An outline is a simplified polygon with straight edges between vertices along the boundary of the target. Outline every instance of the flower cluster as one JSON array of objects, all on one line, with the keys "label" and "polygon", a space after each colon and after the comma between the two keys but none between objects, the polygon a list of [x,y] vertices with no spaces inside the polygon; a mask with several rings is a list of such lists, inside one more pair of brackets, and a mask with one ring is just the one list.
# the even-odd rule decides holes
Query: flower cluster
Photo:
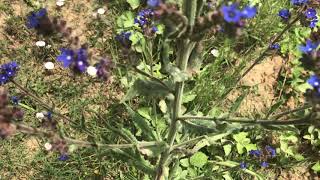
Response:
[{"label": "flower cluster", "polygon": [[154,10],[150,9],[144,9],[140,11],[139,11],[137,16],[134,20],[134,23],[138,25],[144,32],[147,35],[152,35],[158,31],[158,29],[156,25],[154,24],[154,20],[155,14]]},{"label": "flower cluster", "polygon": [[61,51],[61,53],[57,58],[58,61],[63,63],[63,67],[67,68],[68,67],[69,67],[76,72],[80,72],[81,73],[85,72],[88,66],[88,60],[87,49],[83,48],[81,48],[77,50],[62,48]]},{"label": "flower cluster", "polygon": [[257,11],[257,10],[255,7],[249,6],[244,7],[242,10],[240,10],[237,3],[235,3],[228,6],[222,6],[221,11],[223,14],[224,20],[229,23],[241,23],[239,22],[243,19],[247,19],[252,18],[256,15]]},{"label": "flower cluster", "polygon": [[315,9],[313,8],[308,8],[305,12],[306,24],[309,24],[309,27],[312,28],[316,27],[317,21],[318,23],[317,13]]},{"label": "flower cluster", "polygon": [[[260,166],[265,168],[269,166],[269,163],[267,161],[268,159],[273,158],[276,156],[276,150],[272,147],[268,145],[262,150],[253,150],[249,151],[249,155],[254,158],[258,159],[259,161]],[[243,169],[247,168],[248,166],[249,165],[245,162],[241,162],[240,164],[240,168]]]},{"label": "flower cluster", "polygon": [[15,106],[10,106],[9,103],[9,97],[8,93],[6,89],[2,87],[0,87],[0,137],[3,138],[4,138],[13,134],[16,130],[16,126],[13,124],[12,123],[13,119],[21,119],[23,116],[23,111],[17,107]]},{"label": "flower cluster", "polygon": [[18,65],[15,61],[11,61],[13,62],[10,62],[6,64],[0,65],[0,85],[6,84],[9,80],[15,76],[18,69]]}]

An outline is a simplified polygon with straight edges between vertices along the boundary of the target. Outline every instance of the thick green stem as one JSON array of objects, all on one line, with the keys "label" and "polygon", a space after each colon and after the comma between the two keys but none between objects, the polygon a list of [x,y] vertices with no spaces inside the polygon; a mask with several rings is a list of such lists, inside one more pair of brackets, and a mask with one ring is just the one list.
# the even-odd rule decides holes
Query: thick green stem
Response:
[{"label": "thick green stem", "polygon": [[[158,180],[167,179],[168,175],[169,174],[165,174],[165,167],[169,158],[174,142],[176,136],[177,130],[178,117],[181,115],[181,108],[184,85],[184,82],[177,82],[175,86],[175,95],[173,111],[171,123],[169,128],[169,132],[167,141],[169,145],[169,147],[161,156],[158,167],[156,178]],[[181,45],[182,45],[180,50],[179,53],[178,65],[181,71],[186,71],[189,58],[193,48],[195,44],[190,42],[189,40],[184,40]]]}]

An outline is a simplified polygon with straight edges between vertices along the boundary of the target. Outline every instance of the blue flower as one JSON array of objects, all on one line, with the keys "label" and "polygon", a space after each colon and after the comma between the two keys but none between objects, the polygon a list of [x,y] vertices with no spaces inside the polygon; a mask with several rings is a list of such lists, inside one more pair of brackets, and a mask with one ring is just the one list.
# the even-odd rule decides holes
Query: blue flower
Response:
[{"label": "blue flower", "polygon": [[131,32],[122,32],[116,36],[115,39],[121,44],[127,48],[129,48],[131,44],[130,37],[132,34]]},{"label": "blue flower", "polygon": [[69,159],[69,156],[67,154],[63,154],[59,156],[58,160],[63,161],[65,161]]},{"label": "blue flower", "polygon": [[281,48],[280,44],[276,43],[272,44],[271,44],[269,48],[275,50],[279,50]]},{"label": "blue flower", "polygon": [[264,161],[262,162],[261,163],[261,167],[264,167],[265,168],[269,166],[269,163],[268,163]]},{"label": "blue flower", "polygon": [[318,23],[318,19],[316,17],[314,20],[313,18],[310,22],[309,27],[312,28],[316,27],[317,23]]},{"label": "blue flower", "polygon": [[281,9],[278,14],[278,16],[279,16],[284,20],[288,20],[291,16],[291,14],[289,10],[287,9]]},{"label": "blue flower", "polygon": [[61,51],[61,56],[60,54],[57,58],[58,61],[63,63],[63,67],[65,68],[70,67],[75,70],[79,72],[84,72],[86,69],[88,65],[87,58],[88,58],[87,51],[85,48],[80,48],[79,50],[75,51],[71,49],[66,49],[62,48]]},{"label": "blue flower", "polygon": [[74,51],[70,49],[67,49],[63,48],[59,50],[61,51],[61,55],[58,56],[57,59],[58,61],[63,63],[63,67],[66,68],[70,66],[73,61],[74,57]]},{"label": "blue flower", "polygon": [[266,150],[270,153],[271,157],[275,157],[276,155],[276,150],[270,146],[266,146]]},{"label": "blue flower", "polygon": [[256,7],[252,6],[246,6],[241,12],[241,17],[244,18],[252,18],[256,15],[257,11]]},{"label": "blue flower", "polygon": [[242,169],[246,169],[247,167],[247,163],[243,162],[240,163],[240,168]]},{"label": "blue flower", "polygon": [[44,116],[46,116],[48,120],[52,120],[52,112],[48,111],[46,115]]},{"label": "blue flower", "polygon": [[40,19],[46,16],[47,14],[47,10],[44,8],[40,9],[39,11],[35,12],[31,12],[31,13],[27,18],[27,28],[31,29],[32,28],[37,28],[40,24]]},{"label": "blue flower", "polygon": [[6,84],[9,80],[15,76],[18,69],[18,64],[14,61],[7,63],[0,66],[0,85]]},{"label": "blue flower", "polygon": [[138,12],[138,16],[134,19],[134,23],[140,25],[138,26],[143,27],[147,25],[152,23],[152,19],[154,15],[154,11],[151,9],[144,9]]},{"label": "blue flower", "polygon": [[261,151],[259,150],[250,150],[249,153],[250,155],[257,156],[257,157],[261,156]]},{"label": "blue flower", "polygon": [[307,81],[308,85],[309,84],[314,88],[318,88],[320,84],[320,78],[316,75],[312,75]]},{"label": "blue flower", "polygon": [[160,2],[160,0],[148,0],[147,2],[148,6],[153,7],[155,7],[159,6]]},{"label": "blue flower", "polygon": [[224,20],[230,23],[236,23],[240,21],[242,14],[238,9],[238,5],[234,3],[235,4],[233,4],[229,6],[222,6],[221,10],[223,14],[224,18]]},{"label": "blue flower", "polygon": [[306,54],[310,53],[314,50],[317,49],[318,45],[319,47],[319,43],[317,42],[313,43],[311,40],[307,40],[306,43],[306,45],[305,46],[301,45],[299,47],[300,51]]},{"label": "blue flower", "polygon": [[306,10],[305,14],[308,19],[312,19],[317,18],[317,13],[315,9],[311,8],[310,8]]},{"label": "blue flower", "polygon": [[291,0],[291,2],[293,5],[300,6],[304,4],[308,3],[308,0]]},{"label": "blue flower", "polygon": [[152,32],[155,33],[159,30],[158,29],[156,26],[153,26],[151,29]]},{"label": "blue flower", "polygon": [[14,105],[18,105],[19,101],[19,98],[17,96],[13,96],[12,95],[11,100]]}]

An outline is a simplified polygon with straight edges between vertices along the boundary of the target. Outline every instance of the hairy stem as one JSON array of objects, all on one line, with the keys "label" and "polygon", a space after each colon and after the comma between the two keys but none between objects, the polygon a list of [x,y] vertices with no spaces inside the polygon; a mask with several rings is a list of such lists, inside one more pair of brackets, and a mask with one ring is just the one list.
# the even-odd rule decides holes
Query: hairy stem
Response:
[{"label": "hairy stem", "polygon": [[[178,117],[179,117],[181,113],[182,95],[183,97],[184,82],[177,82],[175,86],[175,97],[174,102],[173,113],[171,119],[171,123],[169,128],[169,132],[167,140],[169,147],[165,152],[161,154],[161,158],[160,159],[156,176],[156,179],[159,180],[166,179],[165,171],[165,167],[170,155],[174,142],[176,136],[177,130]],[[191,53],[194,47],[195,43],[190,43],[189,40],[183,40],[182,45],[181,43],[182,46],[179,52],[179,58],[177,62],[179,67],[181,71],[185,71],[187,68],[188,61]]]},{"label": "hairy stem", "polygon": [[295,119],[291,120],[253,120],[241,118],[228,118],[230,117],[224,118],[209,117],[191,116],[182,116],[184,117],[179,117],[178,119],[183,121],[194,120],[199,120],[216,121],[220,121],[236,123],[252,124],[269,125],[286,125],[303,124],[307,124],[310,122],[308,118]]}]

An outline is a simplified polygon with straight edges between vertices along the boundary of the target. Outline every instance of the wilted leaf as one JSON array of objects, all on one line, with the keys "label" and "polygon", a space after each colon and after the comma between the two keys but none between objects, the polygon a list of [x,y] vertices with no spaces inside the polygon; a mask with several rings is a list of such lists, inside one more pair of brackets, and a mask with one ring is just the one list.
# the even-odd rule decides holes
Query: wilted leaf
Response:
[{"label": "wilted leaf", "polygon": [[167,111],[167,106],[165,100],[160,100],[159,103],[159,107],[161,111],[161,112],[166,113]]}]

